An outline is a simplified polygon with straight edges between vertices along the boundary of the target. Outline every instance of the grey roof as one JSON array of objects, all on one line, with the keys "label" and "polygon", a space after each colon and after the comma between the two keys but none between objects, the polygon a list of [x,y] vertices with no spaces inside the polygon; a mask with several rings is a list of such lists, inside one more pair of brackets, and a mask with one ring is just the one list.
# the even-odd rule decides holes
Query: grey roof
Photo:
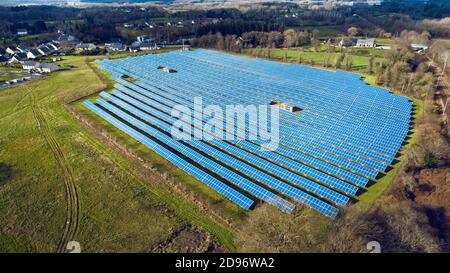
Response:
[{"label": "grey roof", "polygon": [[52,69],[50,68],[60,68],[57,65],[49,63],[38,63],[39,65],[37,66],[43,69],[44,68]]},{"label": "grey roof", "polygon": [[14,56],[15,58],[19,60],[26,59],[27,59],[27,55],[24,53],[16,53]]},{"label": "grey roof", "polygon": [[373,38],[370,38],[366,39],[359,39],[358,38],[357,43],[372,44],[375,43],[375,39]]},{"label": "grey roof", "polygon": [[28,49],[28,47],[23,45],[20,45],[16,47],[18,50],[23,51],[27,51]]},{"label": "grey roof", "polygon": [[63,34],[58,37],[58,41],[74,41],[77,39],[74,36],[66,34]]},{"label": "grey roof", "polygon": [[108,47],[114,49],[118,49],[120,50],[125,48],[123,44],[121,43],[113,43]]},{"label": "grey roof", "polygon": [[76,48],[95,48],[96,46],[92,43],[81,43],[77,45]]},{"label": "grey roof", "polygon": [[35,67],[38,63],[39,62],[31,61],[25,61],[23,64],[23,66],[30,66]]},{"label": "grey roof", "polygon": [[50,53],[52,50],[46,46],[42,46],[37,49],[40,50],[44,52],[45,53]]},{"label": "grey roof", "polygon": [[39,50],[33,49],[29,51],[31,53],[36,56],[38,56],[42,54],[38,51]]},{"label": "grey roof", "polygon": [[154,44],[150,43],[141,43],[140,46],[140,48],[150,48],[154,46]]}]

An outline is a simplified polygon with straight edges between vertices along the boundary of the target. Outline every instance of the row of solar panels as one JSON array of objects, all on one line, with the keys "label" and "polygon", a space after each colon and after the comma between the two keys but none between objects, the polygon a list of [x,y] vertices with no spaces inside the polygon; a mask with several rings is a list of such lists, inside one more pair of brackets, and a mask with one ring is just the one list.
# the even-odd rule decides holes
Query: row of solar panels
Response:
[{"label": "row of solar panels", "polygon": [[[393,149],[392,148],[391,153],[394,152],[395,153],[395,151],[394,150],[396,149]],[[365,135],[364,139],[366,137]],[[396,144],[399,145],[401,144]],[[375,143],[374,145],[376,145]],[[397,148],[397,147],[396,146],[396,148]]]},{"label": "row of solar panels", "polygon": [[[321,166],[322,168],[325,167],[325,171],[333,174],[343,176],[353,183],[360,185],[365,185],[368,180],[362,177],[358,177],[358,176],[344,170],[342,170],[327,163],[314,158],[315,157],[311,157],[305,161],[310,162],[312,161]],[[343,160],[336,157],[331,154],[325,154],[320,150],[314,150],[310,147],[304,145],[300,146],[300,143],[295,143],[299,145],[292,144],[293,142],[288,139],[281,137],[280,142],[288,147],[295,146],[299,149],[303,149],[304,150],[309,148],[310,152],[311,153],[319,158],[321,156],[336,162],[345,162],[347,168],[353,166],[356,171],[362,167],[354,164],[349,164],[352,162],[346,162]],[[189,86],[184,86],[186,87],[181,87],[174,92],[181,94],[190,90]],[[183,103],[189,103],[192,104],[192,98],[199,94],[192,90],[191,93],[188,93],[188,99],[191,99],[191,101],[186,101]],[[119,78],[114,79],[126,85],[131,83],[122,80]],[[208,94],[204,94],[204,99],[212,103],[218,100],[211,100],[207,99]],[[300,158],[304,159],[308,156],[304,155],[300,155]],[[374,172],[370,175],[376,175],[377,171],[371,171]],[[293,151],[291,151],[291,157]],[[323,166],[328,165],[330,166]],[[143,81],[143,79],[140,80]]]},{"label": "row of solar panels", "polygon": [[[358,104],[367,109],[378,108],[377,110],[381,112],[386,111],[390,111],[393,109],[386,107],[386,103],[393,101],[396,108],[409,108],[410,104],[406,98],[395,96],[382,89],[372,87],[365,85],[359,93],[355,90],[361,86],[362,82],[356,79],[350,80],[344,78],[342,73],[331,73],[327,71],[321,71],[322,76],[316,76],[312,73],[305,73],[304,78],[300,72],[296,74],[297,81],[288,81],[284,73],[280,79],[273,78],[284,65],[276,64],[265,65],[277,68],[271,69],[270,73],[265,73],[265,75],[271,75],[270,82],[281,82],[281,86],[290,85],[294,85],[297,87],[303,87],[302,93],[313,87],[312,93],[319,96],[324,95],[323,99],[328,100],[332,100],[333,104],[342,104],[344,111],[353,101],[352,109],[358,109]],[[212,63],[224,70],[229,71],[238,70],[241,75],[257,77],[254,72],[265,66],[259,65],[250,69],[248,63],[254,62],[250,60],[244,60],[240,61],[246,65],[239,65],[239,61],[232,60],[236,63],[231,66],[224,66],[223,61],[229,57],[221,57],[221,63]],[[208,54],[202,54],[203,57],[195,58],[203,61],[210,62],[210,60],[216,53],[208,51]],[[333,75],[337,75],[345,81],[337,81],[334,78],[333,83],[327,85],[326,80]],[[185,55],[184,59],[192,57],[196,52]],[[370,96],[370,100],[365,100],[364,96],[355,96],[358,95],[366,95]],[[327,93],[331,88],[335,91],[331,96]],[[332,98],[338,98],[344,100],[340,103]],[[392,113],[389,117],[394,117],[400,113]],[[258,80],[265,80],[260,75]],[[298,68],[302,66],[286,66]],[[371,92],[361,92],[362,91],[373,91]],[[378,90],[382,90],[382,92],[377,92]]]},{"label": "row of solar panels", "polygon": [[[236,144],[258,155],[264,156],[281,165],[292,170],[313,178],[323,182],[332,187],[343,191],[348,194],[355,194],[359,188],[343,182],[331,176],[327,175],[307,166],[289,159],[281,156],[275,153],[271,153],[261,152],[260,146],[243,141]],[[141,95],[134,93],[129,89],[123,86],[118,85],[116,88],[120,89],[122,91],[150,104],[152,103],[148,98],[142,97],[145,95],[153,99],[153,100],[161,102],[165,104],[166,112],[170,113],[170,109],[182,101],[177,99],[167,94],[169,92],[161,93],[161,91],[153,93],[145,90],[136,86],[130,87],[141,93]],[[273,167],[269,164],[275,173],[279,173],[280,168],[276,167]],[[304,180],[300,177],[294,177],[294,181],[304,182]],[[162,107],[154,103],[153,103],[153,107]],[[126,85],[133,85],[129,83],[126,83]],[[206,122],[204,119],[202,122]],[[239,133],[238,131],[234,133]]]},{"label": "row of solar panels", "polygon": [[[331,217],[337,214],[337,208],[327,202],[345,206],[349,200],[348,196],[356,194],[360,186],[365,186],[370,178],[376,177],[378,170],[383,170],[397,151],[394,147],[381,149],[385,143],[371,135],[369,141],[364,141],[359,135],[343,138],[339,136],[339,132],[329,135],[330,131],[325,129],[327,124],[332,128],[343,124],[317,115],[316,109],[301,112],[300,117],[307,116],[303,121],[298,115],[283,112],[280,124],[281,128],[280,147],[274,152],[267,153],[260,150],[264,142],[259,140],[226,142],[217,140],[206,143],[201,141],[189,141],[176,144],[169,142],[162,132],[170,134],[171,125],[174,121],[170,114],[172,108],[178,104],[193,107],[193,96],[201,96],[205,102],[222,106],[239,103],[244,104],[267,104],[275,93],[285,93],[278,89],[267,90],[261,86],[272,78],[258,75],[253,78],[247,78],[253,73],[244,71],[244,78],[240,73],[243,69],[238,69],[232,73],[221,73],[221,69],[226,68],[220,59],[214,61],[214,66],[206,65],[212,61],[207,53],[208,62],[176,53],[181,58],[175,58],[169,54],[128,58],[118,61],[100,61],[101,68],[111,73],[120,85],[116,85],[117,90],[113,92],[113,96],[106,93],[101,94],[108,102],[99,100],[95,103],[133,126],[140,125],[148,135],[177,150],[185,157],[192,159],[196,150],[206,155],[219,156],[220,164],[198,157],[204,168],[213,172],[256,197],[274,205],[286,212],[292,211],[293,205],[282,197],[278,197],[273,191],[307,204],[318,211]],[[253,127],[245,126],[237,129],[236,133],[257,134]],[[170,74],[156,68],[161,65],[174,69],[178,73]],[[120,78],[123,74],[138,79],[134,84]],[[295,84],[290,83],[286,89],[295,90]],[[356,124],[351,123],[343,123],[350,128]],[[305,106],[311,105],[316,101],[310,100]],[[140,120],[145,120],[148,124],[142,124]],[[221,193],[231,200],[227,193]],[[339,112],[334,108],[330,113]],[[150,123],[154,127],[146,128]],[[251,124],[250,119],[244,121]],[[260,183],[252,185],[252,181]],[[245,180],[248,175],[251,180]]]},{"label": "row of solar panels", "polygon": [[[209,145],[201,141],[194,141],[187,143],[182,143],[174,140],[169,134],[171,130],[171,124],[170,107],[164,112],[156,110],[163,105],[153,103],[154,108],[128,95],[115,91],[114,96],[104,93],[100,94],[114,104],[98,99],[96,103],[116,116],[167,145],[181,154],[200,164],[204,167],[255,196],[288,212],[292,211],[293,207],[291,203],[246,179],[236,172],[240,172],[265,185],[309,206],[330,217],[334,217],[337,213],[337,209],[329,204],[290,185],[244,162],[248,162],[260,167],[261,159],[252,154],[220,140]],[[327,197],[340,204],[346,204],[348,198],[324,187],[299,179],[297,183],[316,193]],[[280,176],[288,177],[287,171],[272,164],[274,168],[268,168]],[[221,164],[216,163],[210,159],[189,147],[194,147],[200,151],[219,160]],[[222,166],[224,165],[235,168],[235,172]],[[148,123],[145,123],[127,113],[132,114]],[[128,94],[138,95],[133,91],[129,90]],[[162,132],[147,124],[153,125],[166,133]],[[245,158],[241,162],[236,157]],[[232,191],[232,197],[237,195]],[[122,110],[114,105],[121,106]],[[227,197],[227,193],[221,193]],[[91,111],[94,106],[90,105]]]},{"label": "row of solar panels", "polygon": [[[342,96],[343,99],[347,98],[347,94],[351,97],[357,97],[357,102],[364,104],[383,105],[390,100],[395,101],[395,104],[405,107],[410,105],[409,101],[404,97],[392,96],[385,96],[389,92],[385,89],[365,85],[363,81],[359,81],[359,75],[350,73],[343,72],[329,73],[329,71],[321,70],[299,65],[287,65],[260,60],[253,60],[243,59],[230,55],[208,50],[197,50],[188,55],[209,62],[212,60],[221,60],[215,63],[223,66],[228,63],[228,67],[236,67],[236,64],[240,64],[239,69],[248,71],[246,73],[254,73],[258,71],[265,71],[264,75],[280,75],[283,82],[291,76],[291,78],[303,82],[312,84],[316,87],[331,88],[335,89],[337,93],[332,96],[336,97],[340,92],[349,93]],[[172,54],[179,54],[177,51]],[[286,73],[287,69],[291,72]]]},{"label": "row of solar panels", "polygon": [[[320,85],[319,88],[312,86],[315,92],[312,93],[312,97],[308,96],[309,93],[308,90],[302,90],[302,97],[301,97],[303,101],[310,99],[315,102],[313,107],[319,107],[322,105],[326,105],[321,110],[329,111],[333,112],[333,111],[337,106],[334,100],[331,105],[326,101],[330,99],[325,96],[322,99],[320,96]],[[356,115],[349,118],[354,119],[359,116],[363,117],[359,111],[358,107],[359,101],[353,101],[354,105],[349,109],[349,104],[344,105],[332,114],[342,115],[344,113],[348,112],[353,115]],[[215,65],[223,72],[220,74],[227,75],[232,75],[233,79],[241,77],[242,79],[242,74],[240,70],[239,73],[234,73],[227,69],[223,69],[226,67],[222,67]],[[384,109],[375,109],[377,110],[370,113],[373,114],[368,117],[377,116],[384,113],[383,112]],[[282,86],[283,90],[283,94],[290,91],[286,86],[290,84],[283,80]],[[396,118],[399,113],[405,114],[402,112],[398,112],[392,113],[392,111],[386,116],[389,118]],[[188,60],[189,56],[186,57],[179,60],[180,61],[187,61],[192,64],[192,60]],[[271,80],[271,88],[274,88],[274,84]],[[201,68],[205,68],[204,62]],[[300,95],[296,91],[294,95]],[[379,98],[381,99],[389,96],[384,96]],[[364,109],[368,109],[368,107],[364,107]],[[208,66],[208,71],[210,71]],[[196,64],[194,61],[194,65]],[[403,119],[403,117],[400,118]]]},{"label": "row of solar panels", "polygon": [[[377,129],[383,129],[390,137],[387,141],[388,143],[393,136],[398,136],[398,130],[402,130],[406,132],[409,126],[408,119],[403,117],[400,122],[398,121],[391,124],[383,124],[384,128],[377,128],[376,123],[371,123],[367,126],[371,126],[372,130],[367,133],[371,134],[372,131],[377,132]],[[195,62],[193,65],[190,61],[189,65],[190,69],[186,71],[180,67],[180,73],[192,73],[192,71],[195,71],[195,75],[197,75],[203,71],[207,71],[208,75],[204,75],[206,80],[213,80],[209,77],[213,77],[218,74],[209,68],[202,65],[199,67],[195,67]],[[344,111],[333,113],[334,119],[326,118],[326,119],[308,112],[306,109],[305,114],[310,114],[314,118],[321,119],[321,124],[331,123],[330,126],[332,127],[336,127],[335,125],[339,123],[343,123],[342,119],[336,116]],[[361,123],[360,120],[354,121],[350,119],[351,124],[341,124],[341,127],[346,128],[352,128],[356,125],[362,127],[361,130],[368,129],[361,126],[367,123]],[[269,93],[270,98],[278,97],[282,94],[288,93],[285,87],[284,92],[280,92],[282,90],[275,90],[279,92]],[[314,106],[319,103],[311,105],[302,104],[305,100],[300,100],[298,106],[308,109]],[[226,75],[226,72],[220,72],[221,85],[225,82],[224,75]],[[238,75],[233,75],[233,83],[227,88],[233,88],[233,84],[235,84],[237,80]],[[177,63],[181,60],[178,60],[169,64],[177,68]],[[295,98],[297,96],[294,94],[289,94],[291,98]],[[245,91],[250,93],[250,88],[246,88]],[[292,115],[291,113],[291,117],[298,118],[298,115]],[[384,121],[386,120],[379,118],[374,120],[377,121],[381,120]],[[277,98],[280,99],[289,99],[289,97]],[[251,79],[244,81],[247,83],[252,81]],[[372,116],[377,117],[377,115],[371,113],[372,114],[368,116]],[[270,87],[264,90],[265,93]],[[331,107],[327,107],[328,110],[332,109]],[[154,60],[157,62],[162,62],[159,60]],[[409,118],[409,113],[405,113]],[[351,117],[356,117],[353,113]],[[183,77],[187,77],[184,74]],[[398,149],[395,146],[394,149]]]},{"label": "row of solar panels", "polygon": [[[336,163],[337,161],[339,165],[344,165],[345,167],[349,167],[342,164],[343,160],[335,157],[331,154],[325,154],[324,156],[332,161],[333,161],[333,156],[335,160]],[[376,176],[377,172],[373,170],[367,170],[365,174],[370,177],[372,177]],[[361,166],[357,166],[357,165],[346,162],[346,163],[345,164],[349,165],[349,163],[351,168],[352,166],[353,165],[354,165],[354,170],[357,171],[361,169]],[[323,151],[319,150],[316,153],[317,156],[324,154]],[[189,89],[189,86],[183,86],[185,87],[178,89],[181,90],[185,90]],[[216,102],[220,100],[220,96],[214,99],[214,101],[209,101],[212,102]],[[300,145],[300,143],[296,143],[298,144],[296,148],[305,148],[305,145],[299,146],[298,145]],[[202,95],[206,96],[210,95],[211,92]],[[164,79],[161,79],[166,82],[170,78],[168,78]],[[289,141],[288,139],[284,140],[284,137],[281,142],[285,141]],[[128,71],[122,71],[125,73],[131,73]],[[290,146],[294,146],[296,145],[292,145],[292,141]],[[310,140],[311,143],[314,140]],[[334,149],[335,151],[338,149]]]},{"label": "row of solar panels", "polygon": [[[346,179],[359,185],[364,185],[367,183],[367,179],[365,179],[352,173],[338,168],[333,165],[327,163],[310,156],[295,151],[287,148],[288,147],[281,146],[276,150],[281,154],[288,155],[288,156],[297,160],[300,162],[304,162],[311,166],[324,171],[333,175],[346,177]],[[166,97],[180,104],[187,105],[192,105],[192,95],[188,93],[181,91],[172,90],[168,87],[163,91],[162,91],[140,81],[135,84],[147,88],[147,90],[151,90],[156,93]],[[128,86],[132,85],[117,78],[117,81],[122,81],[123,84]],[[354,187],[353,190],[347,193],[353,194],[357,191]],[[299,165],[296,165],[299,171],[302,169]],[[166,102],[165,103],[172,106],[175,104]],[[281,145],[285,142],[281,139]],[[320,177],[317,177],[319,181],[321,181]],[[327,178],[330,180],[335,180],[331,178]],[[261,144],[262,140],[258,143]]]}]

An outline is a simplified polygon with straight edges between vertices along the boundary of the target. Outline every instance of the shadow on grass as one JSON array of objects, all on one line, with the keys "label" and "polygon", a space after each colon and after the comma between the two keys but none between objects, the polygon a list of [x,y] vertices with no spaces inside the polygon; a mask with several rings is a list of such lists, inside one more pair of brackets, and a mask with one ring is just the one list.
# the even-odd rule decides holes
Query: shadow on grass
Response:
[{"label": "shadow on grass", "polygon": [[11,166],[4,163],[0,162],[0,186],[4,185],[10,179],[12,175],[12,170]]}]

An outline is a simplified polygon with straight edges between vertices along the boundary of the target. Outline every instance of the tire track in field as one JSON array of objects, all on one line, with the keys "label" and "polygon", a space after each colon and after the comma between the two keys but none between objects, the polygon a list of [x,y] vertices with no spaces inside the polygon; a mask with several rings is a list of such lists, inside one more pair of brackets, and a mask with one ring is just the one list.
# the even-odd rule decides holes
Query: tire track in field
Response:
[{"label": "tire track in field", "polygon": [[69,164],[64,155],[58,143],[54,137],[47,122],[40,109],[37,103],[33,90],[30,90],[31,103],[33,114],[38,124],[38,126],[50,148],[53,155],[62,173],[64,179],[67,202],[66,216],[63,233],[58,243],[56,250],[58,252],[64,252],[68,242],[73,240],[77,232],[79,224],[80,204],[74,177]]}]

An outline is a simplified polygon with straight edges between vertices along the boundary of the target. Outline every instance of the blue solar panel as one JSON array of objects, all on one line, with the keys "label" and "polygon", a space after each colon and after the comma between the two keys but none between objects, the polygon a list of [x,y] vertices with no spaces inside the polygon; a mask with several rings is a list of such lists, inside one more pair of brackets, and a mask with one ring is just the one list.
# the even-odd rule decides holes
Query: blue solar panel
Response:
[{"label": "blue solar panel", "polygon": [[[384,89],[366,85],[357,75],[344,72],[331,72],[298,65],[286,65],[259,59],[253,60],[208,50],[197,50],[187,52],[174,52],[163,54],[132,57],[114,61],[108,60],[98,61],[99,67],[112,74],[116,90],[110,95],[106,93],[100,94],[111,103],[100,100],[96,102],[121,117],[128,123],[138,127],[177,151],[181,151],[184,156],[197,159],[202,166],[260,199],[272,204],[287,212],[293,210],[293,204],[276,194],[299,201],[332,218],[339,211],[331,204],[346,205],[352,195],[356,194],[389,165],[397,153],[408,131],[412,105],[408,99],[393,94]],[[268,126],[279,125],[280,131],[279,147],[274,151],[261,151],[264,140],[221,141],[184,141],[178,142],[167,136],[175,119],[169,115],[175,105],[182,104],[192,109],[195,96],[201,96],[205,103],[225,107],[232,104],[268,105],[273,101],[288,103],[300,108],[300,112],[296,113],[280,110],[280,120]],[[249,136],[256,136],[262,133],[255,130],[256,121],[245,117],[235,119],[242,122],[233,133]],[[200,128],[208,120],[195,118],[193,128]],[[159,69],[159,65],[175,69],[177,73],[167,73]],[[137,80],[133,83],[122,79],[123,74]],[[227,118],[236,118],[228,114]]]},{"label": "blue solar panel", "polygon": [[[269,162],[244,151],[243,150],[240,154],[246,155],[246,160],[254,165],[259,166],[264,165],[266,170],[272,173],[281,178],[292,182],[310,191],[341,205],[345,205],[350,199],[334,191],[330,190],[325,187],[316,184],[311,181],[304,178],[300,176],[288,171],[280,167],[275,164]],[[139,99],[152,105],[156,108],[165,110],[167,115],[170,116],[170,108],[166,106],[159,107],[162,105],[155,103],[151,100],[137,93],[130,90],[126,90],[125,88],[121,87],[123,91],[132,96]],[[212,142],[217,145],[222,145],[221,141],[220,143]],[[236,154],[237,150],[234,150],[230,153]],[[165,100],[168,105],[170,102]],[[160,116],[161,118],[165,118],[164,116]],[[164,100],[161,97],[160,100]],[[241,145],[244,143],[240,143]]]},{"label": "blue solar panel", "polygon": [[122,131],[156,152],[165,158],[173,164],[184,171],[195,177],[227,198],[243,208],[248,210],[252,205],[254,201],[223,183],[174,154],[146,137],[140,133],[126,125],[88,101],[84,101],[83,105]]},{"label": "blue solar panel", "polygon": [[[336,214],[337,211],[330,206],[324,206],[323,202],[304,193],[295,188],[288,185],[270,176],[243,162],[241,162],[217,149],[212,149],[207,145],[200,141],[191,141],[189,144],[203,151],[209,155],[221,160],[224,164],[228,165],[257,180],[281,192],[313,207],[326,208],[324,212],[329,215]],[[118,92],[113,92],[114,95],[129,103],[128,105],[121,101],[105,93],[101,93],[102,96],[120,106],[124,109],[147,121],[152,124],[156,125],[167,132],[171,132],[171,127],[169,123],[165,123],[144,113],[133,106],[134,105],[163,120],[171,120],[170,116],[151,108],[138,101],[124,95]],[[235,147],[224,142],[212,142],[216,146],[235,155],[235,151],[231,150]],[[192,150],[186,156],[192,156]],[[103,106],[102,101],[98,102]]]}]

